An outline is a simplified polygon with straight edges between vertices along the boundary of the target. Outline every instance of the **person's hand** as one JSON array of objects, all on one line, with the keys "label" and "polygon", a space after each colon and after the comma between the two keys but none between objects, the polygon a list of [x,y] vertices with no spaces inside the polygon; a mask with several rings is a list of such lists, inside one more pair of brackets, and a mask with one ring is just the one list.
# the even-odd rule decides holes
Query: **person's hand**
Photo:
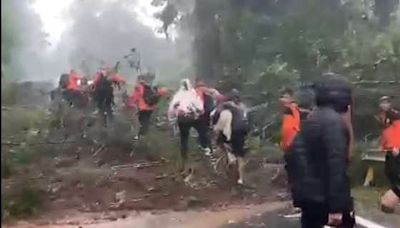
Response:
[{"label": "person's hand", "polygon": [[328,216],[328,225],[338,226],[339,225],[342,223],[343,214],[341,213],[330,213]]},{"label": "person's hand", "polygon": [[397,157],[398,156],[400,152],[399,148],[393,148],[393,151],[392,152],[394,157]]}]

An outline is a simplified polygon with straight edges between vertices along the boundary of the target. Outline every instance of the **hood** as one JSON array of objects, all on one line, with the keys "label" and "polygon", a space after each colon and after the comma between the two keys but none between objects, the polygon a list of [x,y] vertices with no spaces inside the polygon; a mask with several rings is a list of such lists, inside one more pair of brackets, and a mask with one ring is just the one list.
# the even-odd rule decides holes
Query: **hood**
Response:
[{"label": "hood", "polygon": [[352,104],[352,90],[350,84],[343,78],[336,76],[328,75],[330,76],[324,76],[320,81],[315,84],[315,88],[316,105],[319,107],[332,107],[336,112],[340,113],[344,113],[348,111],[348,106]]},{"label": "hood", "polygon": [[180,87],[179,90],[182,91],[187,91],[193,89],[193,86],[191,84],[189,79],[182,79],[180,83]]}]

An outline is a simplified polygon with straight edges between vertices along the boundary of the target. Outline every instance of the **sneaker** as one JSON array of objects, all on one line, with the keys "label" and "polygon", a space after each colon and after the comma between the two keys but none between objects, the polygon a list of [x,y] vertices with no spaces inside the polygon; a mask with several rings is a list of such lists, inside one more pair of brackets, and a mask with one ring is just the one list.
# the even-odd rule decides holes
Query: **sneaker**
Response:
[{"label": "sneaker", "polygon": [[211,149],[209,148],[202,148],[202,149],[206,156],[211,156],[212,154]]},{"label": "sneaker", "polygon": [[137,134],[136,137],[135,135],[133,139],[136,140],[134,141],[139,140],[139,136]]}]

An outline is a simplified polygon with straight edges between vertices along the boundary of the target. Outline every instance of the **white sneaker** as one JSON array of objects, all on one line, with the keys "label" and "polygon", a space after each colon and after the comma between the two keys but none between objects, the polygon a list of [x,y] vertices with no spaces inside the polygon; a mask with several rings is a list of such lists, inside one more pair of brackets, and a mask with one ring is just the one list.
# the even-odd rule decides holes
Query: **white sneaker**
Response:
[{"label": "white sneaker", "polygon": [[236,184],[243,185],[243,183],[244,183],[242,179],[240,179],[236,182],[238,183]]},{"label": "white sneaker", "polygon": [[134,136],[133,140],[134,139],[135,140],[139,140],[139,136],[138,135]]},{"label": "white sneaker", "polygon": [[210,148],[203,148],[203,150],[206,156],[211,156],[212,155],[211,150]]}]

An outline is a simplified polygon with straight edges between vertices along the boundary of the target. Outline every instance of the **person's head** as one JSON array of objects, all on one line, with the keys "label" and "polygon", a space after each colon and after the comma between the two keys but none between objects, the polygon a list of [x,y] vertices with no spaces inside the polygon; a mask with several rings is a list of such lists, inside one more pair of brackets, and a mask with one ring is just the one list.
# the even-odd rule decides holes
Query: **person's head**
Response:
[{"label": "person's head", "polygon": [[228,93],[227,98],[226,100],[228,101],[232,101],[237,104],[241,102],[240,94],[238,90],[234,88],[235,89],[233,89]]},{"label": "person's head", "polygon": [[195,87],[198,88],[196,87],[201,87],[205,86],[205,84],[203,80],[201,78],[197,77],[195,79]]},{"label": "person's head", "polygon": [[286,88],[282,90],[279,100],[283,105],[287,105],[294,102],[294,94],[293,90],[289,88]]},{"label": "person's head", "polygon": [[294,95],[294,99],[299,108],[311,110],[314,107],[315,103],[315,95],[311,88],[300,88]]},{"label": "person's head", "polygon": [[341,113],[345,113],[348,111],[349,107],[352,103],[352,89],[349,82],[342,77],[338,75],[334,74],[327,74],[322,76],[322,78],[316,83],[314,87],[316,99],[316,105],[319,107],[332,107],[336,112]]},{"label": "person's head", "polygon": [[137,75],[137,82],[140,83],[145,83],[145,77],[143,75],[139,75],[138,77]]},{"label": "person's head", "polygon": [[87,77],[83,77],[81,80],[81,85],[87,85],[88,84],[88,80]]},{"label": "person's head", "polygon": [[387,111],[392,107],[391,98],[388,96],[384,96],[380,98],[379,103],[379,108],[383,111]]}]

